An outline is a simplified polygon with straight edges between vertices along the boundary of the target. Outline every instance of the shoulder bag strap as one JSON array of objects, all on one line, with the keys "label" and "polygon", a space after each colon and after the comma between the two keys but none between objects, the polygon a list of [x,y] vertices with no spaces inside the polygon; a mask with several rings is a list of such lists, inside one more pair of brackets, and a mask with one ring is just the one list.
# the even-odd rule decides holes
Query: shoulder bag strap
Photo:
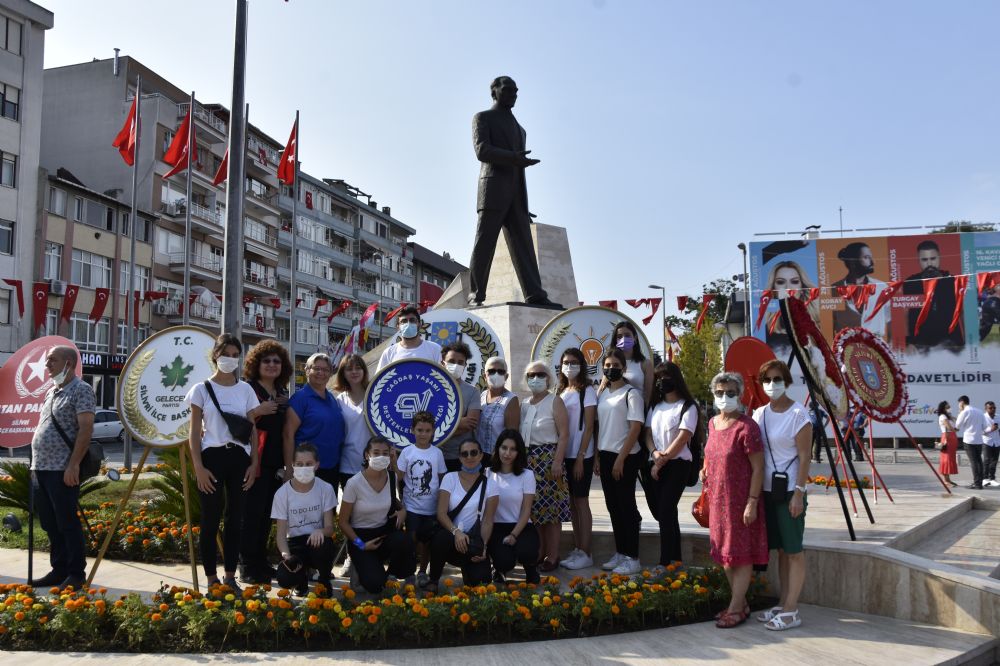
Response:
[{"label": "shoulder bag strap", "polygon": [[211,385],[210,381],[206,380],[203,384],[205,387],[214,405],[221,415],[223,411],[218,401],[215,393]]},{"label": "shoulder bag strap", "polygon": [[485,480],[485,476],[481,474],[476,481],[466,494],[460,503],[452,510],[447,513],[452,522],[459,514],[479,487]]},{"label": "shoulder bag strap", "polygon": [[50,415],[51,419],[63,441],[72,453],[75,447],[73,443],[70,439],[67,434],[59,423],[55,415],[55,412],[50,409]]},{"label": "shoulder bag strap", "polygon": [[[774,469],[777,470],[776,463],[773,456],[773,452],[770,446],[769,438],[767,434],[766,415],[767,411],[767,407],[765,406],[762,412],[762,420],[764,438],[771,458]],[[798,458],[798,454],[796,452],[796,456],[787,464],[782,473],[786,472]]]},{"label": "shoulder bag strap", "polygon": [[485,492],[487,484],[485,475],[480,474],[480,478],[483,482],[480,488],[480,495],[478,503],[477,512],[477,517],[481,519],[483,512],[483,508],[485,500]]}]

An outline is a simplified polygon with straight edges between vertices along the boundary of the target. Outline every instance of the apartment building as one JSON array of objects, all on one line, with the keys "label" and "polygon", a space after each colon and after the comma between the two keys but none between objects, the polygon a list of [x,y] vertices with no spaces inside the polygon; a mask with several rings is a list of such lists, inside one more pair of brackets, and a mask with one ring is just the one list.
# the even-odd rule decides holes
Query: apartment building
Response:
[{"label": "apartment building", "polygon": [[[137,311],[131,325],[126,317],[131,258],[131,205],[109,194],[91,190],[65,169],[56,174],[42,173],[39,205],[40,209],[34,263],[36,270],[32,280],[48,282],[49,292],[44,327],[44,335],[61,335],[74,341],[81,353],[83,378],[93,386],[99,406],[114,408],[118,377],[127,357],[128,328],[135,327],[137,343],[149,336],[151,328],[151,311],[158,304],[148,300],[152,273],[152,234],[156,215],[139,209],[136,233],[136,290],[140,292]],[[102,307],[94,305],[103,289],[109,295]],[[79,288],[74,301],[70,285]]]},{"label": "apartment building", "polygon": [[419,302],[433,304],[440,298],[444,290],[449,286],[456,276],[467,268],[453,259],[448,252],[439,254],[415,242],[408,243],[412,253],[414,269],[415,293]]},{"label": "apartment building", "polygon": [[[0,0],[0,279],[18,279],[24,284],[23,295],[29,300],[33,268],[32,262],[39,197],[39,180],[38,176],[43,76],[43,62],[45,31],[53,27],[53,13],[28,0]],[[18,317],[16,293],[4,282],[0,282],[0,365],[16,350],[32,339],[31,317]]]}]

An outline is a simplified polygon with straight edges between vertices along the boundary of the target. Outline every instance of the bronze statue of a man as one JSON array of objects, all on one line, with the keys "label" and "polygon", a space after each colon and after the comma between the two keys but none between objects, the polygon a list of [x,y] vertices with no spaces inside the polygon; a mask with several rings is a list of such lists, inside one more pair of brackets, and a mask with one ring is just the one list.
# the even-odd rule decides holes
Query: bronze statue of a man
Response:
[{"label": "bronze statue of a man", "polygon": [[540,161],[527,156],[531,152],[525,149],[526,134],[515,118],[511,110],[517,100],[517,86],[510,77],[500,76],[491,83],[491,95],[495,103],[490,109],[476,114],[473,120],[473,140],[476,156],[482,162],[477,199],[478,225],[470,266],[471,292],[468,297],[469,304],[481,304],[484,300],[492,261],[501,229],[505,229],[508,248],[527,304],[553,306],[542,286],[531,231],[531,215],[528,208],[524,169]]}]

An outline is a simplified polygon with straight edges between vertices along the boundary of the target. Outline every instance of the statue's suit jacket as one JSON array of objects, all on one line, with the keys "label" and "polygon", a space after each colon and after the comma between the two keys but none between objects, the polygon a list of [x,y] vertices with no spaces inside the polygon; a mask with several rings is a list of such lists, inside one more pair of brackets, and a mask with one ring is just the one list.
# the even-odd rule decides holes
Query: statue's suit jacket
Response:
[{"label": "statue's suit jacket", "polygon": [[526,133],[510,112],[504,109],[491,109],[475,114],[473,121],[473,143],[477,158],[481,161],[481,166],[477,202],[477,213],[484,210],[505,211],[514,203],[520,204],[523,213],[527,214],[528,210],[524,168],[514,164],[514,160],[526,146]]}]

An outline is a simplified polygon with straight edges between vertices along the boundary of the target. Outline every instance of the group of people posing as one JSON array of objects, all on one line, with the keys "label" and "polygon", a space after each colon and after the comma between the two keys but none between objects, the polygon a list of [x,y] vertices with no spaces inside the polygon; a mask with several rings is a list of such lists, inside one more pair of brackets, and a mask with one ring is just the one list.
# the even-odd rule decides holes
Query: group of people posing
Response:
[{"label": "group of people posing", "polygon": [[995,402],[986,401],[983,411],[971,405],[969,396],[963,395],[958,398],[959,412],[956,419],[952,415],[949,401],[940,402],[936,411],[942,436],[936,447],[940,452],[939,472],[947,483],[954,487],[956,483],[950,477],[958,472],[958,440],[960,435],[971,468],[973,480],[968,489],[979,489],[1000,486],[995,478],[997,462],[1000,457],[1000,423],[997,419]]}]

